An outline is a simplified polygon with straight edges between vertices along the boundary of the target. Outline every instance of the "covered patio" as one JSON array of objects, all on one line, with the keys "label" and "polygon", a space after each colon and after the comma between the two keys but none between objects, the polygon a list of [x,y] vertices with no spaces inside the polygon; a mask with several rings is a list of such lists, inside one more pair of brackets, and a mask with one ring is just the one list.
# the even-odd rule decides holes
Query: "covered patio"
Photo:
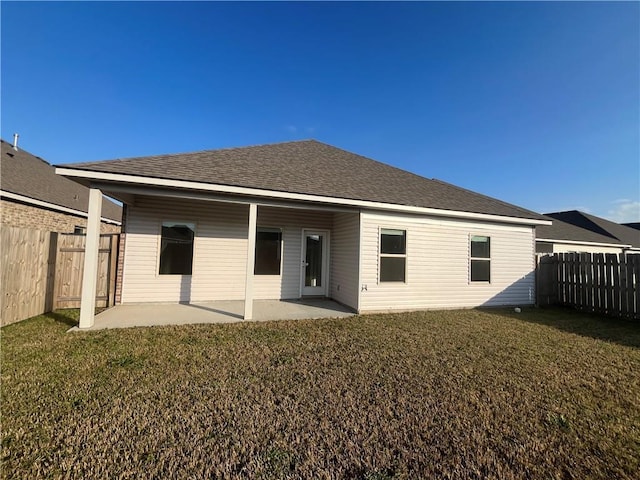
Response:
[{"label": "covered patio", "polygon": [[[96,315],[94,324],[88,328],[73,327],[70,331],[92,331],[105,329],[173,325],[230,323],[243,322],[244,301],[216,301],[203,303],[143,304],[131,304],[114,306]],[[317,299],[287,300],[254,300],[252,321],[289,320],[348,317],[355,314],[352,310],[331,300],[319,298]]]}]

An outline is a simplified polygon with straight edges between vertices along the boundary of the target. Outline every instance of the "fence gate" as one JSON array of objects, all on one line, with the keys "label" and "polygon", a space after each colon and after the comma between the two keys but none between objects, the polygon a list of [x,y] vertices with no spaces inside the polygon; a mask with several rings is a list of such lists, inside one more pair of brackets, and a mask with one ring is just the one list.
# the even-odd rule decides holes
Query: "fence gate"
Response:
[{"label": "fence gate", "polygon": [[[79,308],[81,301],[84,259],[86,236],[75,234],[57,234],[57,249],[54,288],[54,300],[53,309],[66,308]],[[107,307],[114,305],[115,291],[116,265],[119,234],[101,234],[99,246],[96,303],[96,307]]]}]

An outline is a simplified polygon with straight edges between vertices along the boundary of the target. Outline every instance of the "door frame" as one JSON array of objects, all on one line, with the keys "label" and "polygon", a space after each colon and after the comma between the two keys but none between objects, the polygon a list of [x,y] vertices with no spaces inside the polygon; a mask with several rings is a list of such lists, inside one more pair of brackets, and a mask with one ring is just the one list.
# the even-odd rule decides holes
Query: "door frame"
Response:
[{"label": "door frame", "polygon": [[[303,228],[301,238],[300,276],[300,297],[309,296],[319,296],[328,297],[329,287],[328,289],[330,276],[329,274],[330,256],[330,231],[323,229],[307,229]],[[306,241],[307,235],[313,235],[315,234],[322,235],[324,239],[323,246],[322,271],[321,281],[323,285],[318,288],[322,288],[322,292],[315,294],[304,294],[305,285]]]}]

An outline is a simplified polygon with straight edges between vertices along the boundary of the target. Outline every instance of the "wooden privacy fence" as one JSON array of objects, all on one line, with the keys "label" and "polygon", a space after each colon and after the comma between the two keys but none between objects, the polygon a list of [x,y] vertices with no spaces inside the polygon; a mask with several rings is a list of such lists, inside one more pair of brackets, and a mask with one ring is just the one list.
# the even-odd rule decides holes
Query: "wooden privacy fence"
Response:
[{"label": "wooden privacy fence", "polygon": [[[85,235],[67,234],[4,226],[0,230],[0,251],[2,258],[2,269],[0,289],[0,299],[1,325],[6,325],[27,318],[60,308],[76,308],[80,306],[82,283],[85,240]],[[105,234],[100,236],[99,264],[97,282],[96,307],[106,307],[114,304],[116,265],[119,234]]]},{"label": "wooden privacy fence", "polygon": [[557,253],[541,257],[538,261],[537,276],[538,304],[542,306],[556,304],[575,307],[580,310],[640,320],[640,254],[569,253]]}]

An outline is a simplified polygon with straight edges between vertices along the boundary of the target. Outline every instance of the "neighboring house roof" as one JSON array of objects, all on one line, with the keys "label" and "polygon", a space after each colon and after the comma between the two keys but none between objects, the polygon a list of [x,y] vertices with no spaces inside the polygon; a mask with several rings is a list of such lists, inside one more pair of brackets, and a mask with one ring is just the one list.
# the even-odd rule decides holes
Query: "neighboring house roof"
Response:
[{"label": "neighboring house roof", "polygon": [[576,225],[548,216],[547,218],[554,223],[551,225],[544,225],[536,226],[536,240],[541,241],[548,241],[566,243],[578,243],[597,244],[618,246],[622,247],[628,245],[621,241]]},{"label": "neighboring house roof", "polygon": [[640,230],[640,222],[634,222],[630,223],[623,223],[622,225],[638,230]]},{"label": "neighboring house roof", "polygon": [[[61,176],[55,174],[55,169],[46,161],[20,148],[15,151],[10,143],[0,139],[1,144],[0,167],[0,189],[5,197],[10,198],[43,207],[61,210],[70,210],[86,214],[88,210],[89,189],[78,183]],[[103,197],[101,217],[120,223],[122,216],[122,207]]]},{"label": "neighboring house roof", "polygon": [[164,179],[196,182],[318,196],[383,203],[538,220],[546,220],[539,214],[438,180],[426,178],[385,164],[314,140],[305,140],[285,143],[167,155],[163,155],[64,165],[60,166],[79,170]]},{"label": "neighboring house roof", "polygon": [[[544,214],[553,219],[555,226],[556,220],[567,223],[608,239],[610,244],[619,242],[622,244],[630,245],[635,248],[640,248],[640,231],[634,229],[630,227],[613,222],[606,219],[575,210],[570,211],[558,212]],[[553,228],[553,226],[545,228]]]}]

